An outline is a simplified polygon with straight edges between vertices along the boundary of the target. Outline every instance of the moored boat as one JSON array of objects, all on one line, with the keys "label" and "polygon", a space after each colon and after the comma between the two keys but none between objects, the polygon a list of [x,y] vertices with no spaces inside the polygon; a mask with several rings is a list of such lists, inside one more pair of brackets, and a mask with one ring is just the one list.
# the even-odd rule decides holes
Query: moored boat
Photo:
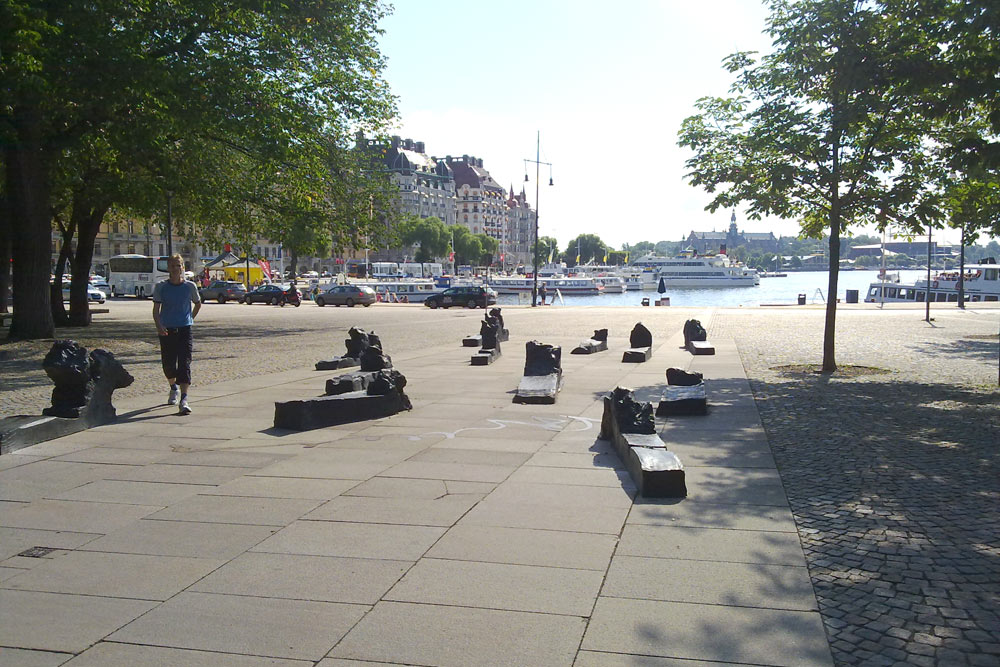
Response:
[{"label": "moored boat", "polygon": [[[878,281],[870,283],[869,288],[864,300],[869,303],[916,302],[925,302],[928,298],[932,302],[957,302],[959,281],[962,277],[958,270],[941,272],[933,275],[929,286],[926,278],[909,283],[902,283],[898,274],[886,274]],[[964,284],[965,300],[969,302],[1000,302],[1000,266],[993,263],[982,263],[965,265]]]},{"label": "moored boat", "polygon": [[703,288],[748,287],[759,285],[760,278],[755,269],[750,268],[738,262],[731,261],[725,253],[699,256],[692,253],[684,253],[678,257],[667,258],[648,255],[638,260],[637,265],[655,269],[654,290],[662,282],[667,289],[678,288]]},{"label": "moored boat", "polygon": [[351,281],[355,284],[367,286],[375,290],[377,294],[381,295],[383,301],[404,301],[414,303],[422,302],[432,295],[442,292],[444,288],[437,287],[434,281],[429,279],[404,279],[400,280],[369,280]]},{"label": "moored boat", "polygon": [[[596,283],[593,278],[585,277],[569,277],[563,276],[543,277],[539,276],[538,281],[539,290],[543,284],[551,295],[558,289],[563,296],[582,295],[590,296],[603,293],[603,286]],[[531,293],[534,285],[534,278],[497,276],[490,279],[489,284],[498,294],[508,294]]]}]

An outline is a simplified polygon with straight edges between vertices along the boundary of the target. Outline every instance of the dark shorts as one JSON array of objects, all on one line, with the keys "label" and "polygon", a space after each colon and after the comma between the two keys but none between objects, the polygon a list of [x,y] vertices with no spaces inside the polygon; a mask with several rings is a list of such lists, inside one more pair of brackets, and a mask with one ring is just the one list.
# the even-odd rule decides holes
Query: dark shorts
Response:
[{"label": "dark shorts", "polygon": [[177,328],[167,328],[168,335],[159,337],[161,352],[161,358],[164,374],[169,379],[173,377],[178,384],[191,384],[191,365],[193,350],[193,336],[191,327],[179,327]]}]

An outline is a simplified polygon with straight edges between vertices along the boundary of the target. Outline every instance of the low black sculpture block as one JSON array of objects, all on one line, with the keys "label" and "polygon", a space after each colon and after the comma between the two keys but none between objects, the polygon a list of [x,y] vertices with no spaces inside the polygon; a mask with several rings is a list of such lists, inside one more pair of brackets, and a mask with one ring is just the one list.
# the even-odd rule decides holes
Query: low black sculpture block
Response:
[{"label": "low black sculpture block", "polygon": [[492,363],[501,355],[500,344],[500,330],[502,319],[488,315],[482,320],[479,338],[481,346],[479,352],[471,357],[471,365],[488,365]]},{"label": "low black sculpture block", "polygon": [[0,420],[0,454],[115,421],[117,416],[112,401],[113,390],[130,386],[134,379],[110,352],[100,349],[89,352],[75,341],[61,340],[55,342],[43,361],[43,368],[55,384],[52,394],[52,405],[43,410],[43,416],[15,416]]},{"label": "low black sculpture block", "polygon": [[297,431],[308,430],[390,416],[404,410],[413,409],[410,401],[403,391],[406,384],[406,378],[398,371],[386,369],[373,373],[366,390],[316,398],[275,403],[274,427]]},{"label": "low black sculpture block", "polygon": [[685,346],[688,346],[691,341],[707,341],[707,333],[699,320],[692,319],[686,321],[683,327],[683,331]]},{"label": "low black sculpture block", "polygon": [[600,437],[611,442],[622,460],[643,497],[660,497],[681,498],[687,495],[684,468],[676,454],[667,450],[665,445],[656,433],[651,404],[635,401],[630,390],[619,387],[605,397]]},{"label": "low black sculpture block", "polygon": [[523,376],[513,399],[513,403],[530,404],[554,404],[562,381],[561,356],[561,347],[552,345],[542,344],[536,341],[529,341],[526,345],[526,359]]},{"label": "low black sculpture block", "polygon": [[342,375],[326,380],[325,393],[326,396],[338,395],[351,392],[366,390],[377,372],[374,371],[356,371]]},{"label": "low black sculpture block", "polygon": [[347,351],[346,356],[334,357],[329,360],[318,361],[315,365],[316,370],[334,370],[352,367],[361,365],[361,359],[365,350],[372,347],[377,348],[381,354],[382,345],[378,336],[373,332],[368,332],[359,328],[353,327],[348,331],[350,338],[344,340]]},{"label": "low black sculpture block", "polygon": [[608,329],[599,329],[594,331],[594,334],[591,339],[581,342],[578,347],[574,348],[570,354],[591,354],[608,350],[607,340],[608,334]]},{"label": "low black sculpture block", "polygon": [[488,316],[498,322],[498,329],[497,340],[500,342],[507,342],[509,339],[509,331],[505,327],[503,318],[501,312],[501,308],[497,307],[489,309],[489,314]]},{"label": "low black sculpture block", "polygon": [[392,363],[391,358],[383,353],[381,347],[370,346],[363,350],[360,357],[360,367],[362,371],[378,371],[392,367]]},{"label": "low black sculpture block", "polygon": [[464,337],[462,343],[464,347],[481,347],[482,339],[483,338],[479,335]]},{"label": "low black sculpture block", "polygon": [[695,386],[703,382],[703,374],[699,372],[687,372],[681,369],[671,367],[666,370],[666,379],[668,385],[681,386]]},{"label": "low black sculpture block", "polygon": [[667,385],[664,389],[656,410],[656,415],[668,417],[673,416],[704,415],[708,414],[707,393],[704,382],[691,386],[675,385]]},{"label": "low black sculpture block", "polygon": [[713,345],[707,341],[707,332],[698,320],[687,320],[683,328],[683,333],[685,341],[685,346],[693,355],[715,355],[715,349]]},{"label": "low black sculpture block", "polygon": [[630,334],[630,349],[623,352],[622,363],[642,363],[652,358],[652,336],[650,331],[641,323],[637,323]]}]

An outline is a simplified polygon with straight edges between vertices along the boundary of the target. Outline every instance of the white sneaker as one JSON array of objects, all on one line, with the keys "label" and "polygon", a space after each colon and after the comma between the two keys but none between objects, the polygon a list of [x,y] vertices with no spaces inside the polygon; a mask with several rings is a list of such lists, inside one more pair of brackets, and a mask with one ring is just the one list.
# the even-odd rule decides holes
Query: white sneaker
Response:
[{"label": "white sneaker", "polygon": [[183,415],[188,415],[192,413],[192,411],[189,405],[186,397],[182,397],[180,400],[179,410],[178,414]]},{"label": "white sneaker", "polygon": [[173,405],[177,404],[179,397],[180,393],[178,387],[172,387],[169,393],[167,401],[167,405]]}]

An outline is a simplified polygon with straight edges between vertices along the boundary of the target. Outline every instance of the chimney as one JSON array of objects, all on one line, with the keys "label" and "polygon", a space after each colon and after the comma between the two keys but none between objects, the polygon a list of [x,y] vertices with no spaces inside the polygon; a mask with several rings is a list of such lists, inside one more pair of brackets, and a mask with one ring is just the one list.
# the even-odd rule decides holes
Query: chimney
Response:
[{"label": "chimney", "polygon": [[418,141],[414,143],[414,150],[419,153],[425,153],[425,143],[421,141]]},{"label": "chimney", "polygon": [[480,159],[476,160],[476,166],[480,168],[484,167],[483,166],[483,161],[480,157]]},{"label": "chimney", "polygon": [[413,141],[408,138],[404,140],[403,147],[406,150],[412,150],[413,148]]},{"label": "chimney", "polygon": [[470,159],[470,156],[467,154],[463,154],[462,159],[464,163],[468,164]]},{"label": "chimney", "polygon": [[393,135],[391,138],[391,145],[393,149],[398,149],[400,145],[401,139],[398,135]]}]

